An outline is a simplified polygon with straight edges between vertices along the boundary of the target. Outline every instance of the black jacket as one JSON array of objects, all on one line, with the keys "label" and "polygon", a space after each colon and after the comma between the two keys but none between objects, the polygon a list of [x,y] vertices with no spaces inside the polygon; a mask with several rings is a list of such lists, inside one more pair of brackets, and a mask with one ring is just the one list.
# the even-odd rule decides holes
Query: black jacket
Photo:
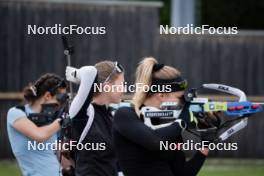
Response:
[{"label": "black jacket", "polygon": [[[107,106],[101,106],[94,104],[95,115],[93,123],[88,133],[82,142],[84,144],[89,144],[89,147],[94,150],[79,150],[75,149],[75,153],[76,169],[75,167],[76,176],[113,176],[117,175],[117,163],[114,149],[112,139],[112,130],[111,132],[112,125],[112,121],[111,116],[106,107]],[[80,132],[82,131],[79,124],[74,122],[74,128],[80,130],[77,134],[77,136],[80,136]],[[76,136],[76,131],[75,134]]]},{"label": "black jacket", "polygon": [[101,106],[93,104],[94,112],[92,125],[90,127],[87,133],[84,132],[85,126],[90,123],[87,123],[88,119],[92,119],[91,116],[89,109],[93,95],[93,86],[96,81],[97,71],[95,67],[91,66],[86,66],[78,69],[78,74],[80,74],[80,85],[77,94],[74,98],[71,104],[69,111],[70,116],[72,119],[72,127],[73,137],[75,141],[79,141],[81,134],[84,136],[82,144],[87,145],[88,150],[84,149],[80,150],[79,151],[77,146],[74,151],[76,164],[75,168],[76,176],[113,176],[117,175],[117,169],[116,158],[113,146],[112,139],[112,134],[111,130],[112,126],[112,117],[105,106]]},{"label": "black jacket", "polygon": [[119,109],[114,116],[113,127],[114,143],[116,150],[119,164],[122,171],[124,172],[125,176],[192,176],[197,174],[203,164],[205,157],[203,154],[198,151],[192,159],[186,162],[184,153],[180,150],[172,151],[168,151],[160,150],[160,141],[182,142],[181,129],[177,123],[173,123],[172,125],[162,128],[154,130],[148,127],[143,123],[143,119],[138,118],[137,114],[133,108],[125,107]]}]

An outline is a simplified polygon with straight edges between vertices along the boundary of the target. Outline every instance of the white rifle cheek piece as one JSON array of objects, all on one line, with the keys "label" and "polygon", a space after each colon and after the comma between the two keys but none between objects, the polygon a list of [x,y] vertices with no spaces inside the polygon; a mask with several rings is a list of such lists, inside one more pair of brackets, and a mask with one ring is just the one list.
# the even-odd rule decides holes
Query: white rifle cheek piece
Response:
[{"label": "white rifle cheek piece", "polygon": [[[153,107],[147,106],[149,107],[144,107],[140,110],[143,115],[144,120],[144,124],[154,129],[162,128],[170,125],[175,122],[179,124],[179,125],[183,130],[186,129],[187,125],[186,122],[178,118],[181,111],[182,110],[163,110]],[[164,123],[156,124],[152,124],[152,122],[151,118],[160,118],[163,120],[168,120],[168,122]]]}]

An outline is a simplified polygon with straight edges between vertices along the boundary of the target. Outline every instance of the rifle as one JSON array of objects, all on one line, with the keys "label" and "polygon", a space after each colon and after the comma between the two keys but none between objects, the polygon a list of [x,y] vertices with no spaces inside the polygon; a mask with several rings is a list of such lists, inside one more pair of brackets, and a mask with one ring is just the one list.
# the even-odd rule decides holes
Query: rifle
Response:
[{"label": "rifle", "polygon": [[[188,127],[188,131],[198,136],[200,132],[208,131],[214,129],[218,132],[217,139],[215,140],[223,141],[227,139],[231,136],[247,126],[249,117],[255,114],[263,111],[263,103],[259,103],[253,102],[248,101],[245,93],[241,90],[237,88],[225,85],[219,84],[204,84],[199,88],[193,88],[187,91],[184,96],[184,100],[189,103],[189,110],[192,121],[197,125]],[[170,125],[172,123],[177,120],[180,112],[180,110],[177,110],[177,103],[172,102],[162,103],[161,109],[150,107],[144,107],[141,109],[146,125],[152,128],[158,128]],[[201,98],[197,97],[197,91],[201,89],[209,89],[218,91],[226,93],[237,96],[240,99],[236,102],[228,102],[212,101],[207,98]],[[209,128],[205,129],[201,129],[198,127],[198,123],[204,120],[204,114],[207,113],[219,112],[219,111],[224,113],[227,120],[223,123],[218,126],[213,125]],[[168,123],[158,124],[153,124],[154,119],[158,119]]]}]

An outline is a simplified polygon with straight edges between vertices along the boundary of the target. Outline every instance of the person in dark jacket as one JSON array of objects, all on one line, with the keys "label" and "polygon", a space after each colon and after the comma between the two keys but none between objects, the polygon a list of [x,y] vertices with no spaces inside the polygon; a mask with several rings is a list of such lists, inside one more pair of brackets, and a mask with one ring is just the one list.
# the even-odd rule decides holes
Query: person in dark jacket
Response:
[{"label": "person in dark jacket", "polygon": [[161,150],[160,141],[167,141],[177,143],[183,142],[181,134],[182,132],[191,121],[187,107],[185,105],[178,119],[170,125],[156,129],[154,129],[144,124],[144,119],[142,118],[141,107],[148,106],[159,108],[162,102],[178,102],[180,105],[186,86],[186,81],[182,79],[179,71],[172,67],[157,63],[156,59],[152,58],[145,58],[139,65],[136,72],[136,82],[150,87],[152,85],[171,85],[171,93],[154,92],[141,90],[136,92],[133,99],[133,107],[123,107],[117,110],[114,117],[113,126],[114,144],[115,146],[120,167],[125,176],[192,176],[197,174],[202,166],[208,153],[208,149],[204,149],[196,152],[194,156],[187,162],[184,154],[182,150],[166,151]]},{"label": "person in dark jacket", "polygon": [[76,176],[115,176],[118,174],[117,167],[117,162],[112,140],[112,116],[109,110],[108,105],[111,103],[118,103],[121,101],[122,91],[111,90],[107,91],[102,87],[110,87],[113,85],[123,86],[124,79],[124,75],[122,66],[116,62],[106,61],[102,61],[93,66],[85,66],[78,69],[71,67],[67,67],[66,72],[66,76],[67,80],[76,83],[80,83],[80,85],[77,94],[74,98],[69,110],[70,117],[72,118],[74,140],[86,147],[81,149],[76,147],[74,151],[75,155],[75,172]]}]

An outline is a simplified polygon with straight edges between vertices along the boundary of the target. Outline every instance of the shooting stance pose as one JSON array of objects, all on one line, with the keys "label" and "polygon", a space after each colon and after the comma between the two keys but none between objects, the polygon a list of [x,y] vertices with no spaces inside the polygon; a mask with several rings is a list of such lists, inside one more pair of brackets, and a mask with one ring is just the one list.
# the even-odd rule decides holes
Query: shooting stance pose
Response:
[{"label": "shooting stance pose", "polygon": [[[108,105],[111,103],[119,103],[121,100],[122,93],[114,90],[106,91],[103,89],[94,90],[95,85],[106,87],[104,86],[110,87],[113,85],[123,86],[124,78],[124,71],[121,65],[116,62],[106,61],[102,61],[93,66],[85,66],[78,69],[71,67],[66,67],[66,79],[69,81],[80,84],[77,94],[73,100],[69,110],[69,114],[72,120],[73,135],[74,140],[89,147],[88,149],[83,148],[81,150],[77,148],[74,150],[75,156],[75,172],[76,176],[117,176],[117,162],[112,140],[112,117]],[[90,147],[93,145],[98,147]]]},{"label": "shooting stance pose", "polygon": [[[136,73],[136,82],[150,87],[154,85],[148,92],[142,89],[136,92],[133,98],[133,103],[132,107],[122,107],[117,110],[114,117],[113,128],[114,142],[121,170],[122,170],[125,176],[181,176],[189,176],[196,175],[202,166],[208,153],[208,149],[197,151],[195,155],[186,163],[184,152],[179,150],[169,151],[160,151],[160,141],[167,141],[177,143],[183,142],[181,134],[186,127],[192,123],[190,115],[189,116],[188,106],[183,104],[183,97],[187,82],[181,76],[180,72],[174,68],[169,66],[165,66],[162,64],[158,64],[154,58],[146,58],[141,62],[139,63]],[[183,107],[178,119],[169,125],[155,129],[148,126],[145,123],[141,112],[142,108],[147,106],[159,109],[163,102],[176,102]],[[165,90],[164,88],[158,88],[158,86],[165,86],[169,84],[170,92],[161,92]],[[157,118],[153,123],[160,123]]]},{"label": "shooting stance pose", "polygon": [[34,142],[46,144],[48,143],[53,144],[57,139],[57,132],[60,130],[62,121],[59,115],[60,109],[63,103],[62,98],[66,95],[66,84],[62,78],[54,74],[46,74],[42,76],[34,83],[24,89],[24,96],[26,103],[25,105],[13,107],[8,111],[7,118],[7,127],[9,140],[11,144],[12,150],[16,158],[24,176],[57,176],[59,173],[59,163],[57,157],[52,149],[47,147],[43,149],[35,148],[29,148],[29,144],[34,145]]}]

